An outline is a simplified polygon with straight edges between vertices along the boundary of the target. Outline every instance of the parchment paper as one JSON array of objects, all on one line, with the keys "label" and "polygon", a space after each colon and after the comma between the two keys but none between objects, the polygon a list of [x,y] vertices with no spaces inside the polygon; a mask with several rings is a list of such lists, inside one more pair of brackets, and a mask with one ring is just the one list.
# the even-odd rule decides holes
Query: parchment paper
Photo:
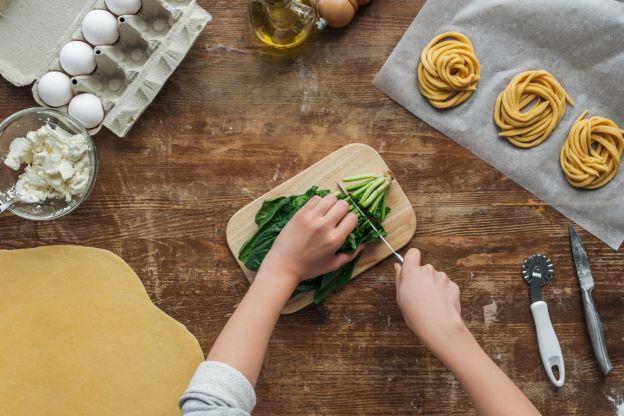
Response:
[{"label": "parchment paper", "polygon": [[[624,129],[624,3],[610,0],[429,0],[422,9],[373,81],[374,85],[418,117],[471,151],[476,155],[580,225],[614,249],[618,249],[624,237],[624,166],[609,184],[598,190],[584,190],[571,187],[566,181],[559,164],[560,149],[574,120],[586,109],[591,110],[588,116],[599,115],[612,119]],[[514,75],[523,71],[545,69],[555,76],[575,102],[575,107],[569,107],[559,125],[547,141],[534,148],[526,150],[516,148],[499,135],[493,120],[493,111],[496,99]],[[435,110],[418,92],[416,70],[423,47],[437,34],[452,30],[460,31],[471,39],[481,64],[481,80],[476,91],[468,101],[451,110]]]}]

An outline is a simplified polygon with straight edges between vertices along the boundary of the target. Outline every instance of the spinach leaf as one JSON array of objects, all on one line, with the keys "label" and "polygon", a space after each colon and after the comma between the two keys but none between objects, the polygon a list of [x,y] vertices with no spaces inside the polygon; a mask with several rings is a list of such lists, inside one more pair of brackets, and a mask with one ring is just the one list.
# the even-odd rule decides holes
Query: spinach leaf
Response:
[{"label": "spinach leaf", "polygon": [[329,192],[329,190],[318,190],[318,186],[312,186],[305,194],[293,196],[292,195],[290,204],[292,209],[296,211],[302,207],[313,197],[317,195],[321,197],[326,196]]},{"label": "spinach leaf", "polygon": [[361,255],[360,253],[353,261],[346,264],[337,270],[326,274],[322,276],[321,283],[314,295],[314,301],[317,305],[326,298],[331,293],[347,284],[350,280],[355,266]]},{"label": "spinach leaf", "polygon": [[239,257],[244,263],[247,268],[254,271],[258,271],[263,260],[268,253],[277,237],[288,221],[288,219],[286,219],[281,222],[270,224],[266,224],[262,230],[255,235],[248,250],[249,256],[245,259]]},{"label": "spinach leaf", "polygon": [[255,221],[258,227],[261,228],[268,222],[272,220],[278,211],[285,205],[290,203],[291,198],[281,197],[276,199],[264,201],[261,208],[256,214]]},{"label": "spinach leaf", "polygon": [[239,260],[244,263],[246,267],[253,271],[258,271],[261,264],[281,230],[297,211],[310,200],[314,195],[325,196],[330,191],[318,191],[317,187],[313,185],[305,194],[286,197],[281,197],[271,200],[264,201],[261,208],[256,214],[255,221],[259,228],[252,238],[245,243],[241,248],[239,252]]},{"label": "spinach leaf", "polygon": [[296,288],[291,297],[293,297],[301,293],[318,290],[317,289],[320,287],[323,276],[319,276],[312,279],[306,280],[300,283]]}]

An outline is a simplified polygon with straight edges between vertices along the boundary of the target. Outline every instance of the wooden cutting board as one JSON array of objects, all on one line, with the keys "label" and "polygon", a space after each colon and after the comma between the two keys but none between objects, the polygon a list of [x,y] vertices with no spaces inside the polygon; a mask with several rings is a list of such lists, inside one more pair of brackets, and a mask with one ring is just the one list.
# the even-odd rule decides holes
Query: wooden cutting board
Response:
[{"label": "wooden cutting board", "polygon": [[[338,190],[336,184],[342,177],[366,173],[380,173],[389,169],[379,153],[367,145],[357,143],[345,146],[321,160],[244,207],[235,213],[227,224],[226,237],[228,246],[236,259],[241,247],[258,230],[254,220],[257,211],[265,200],[285,196],[304,193],[313,185],[318,185],[320,189]],[[397,250],[405,246],[412,238],[416,229],[416,216],[411,204],[396,180],[392,184],[388,198],[388,205],[392,210],[382,224],[388,233],[387,240]],[[353,278],[370,268],[391,254],[388,248],[379,240],[367,246],[354,270]],[[287,314],[298,311],[313,302],[313,292],[307,292],[294,297],[282,312]],[[243,271],[250,282],[254,279],[255,273],[247,268],[237,259]],[[386,273],[394,273],[391,268]]]}]

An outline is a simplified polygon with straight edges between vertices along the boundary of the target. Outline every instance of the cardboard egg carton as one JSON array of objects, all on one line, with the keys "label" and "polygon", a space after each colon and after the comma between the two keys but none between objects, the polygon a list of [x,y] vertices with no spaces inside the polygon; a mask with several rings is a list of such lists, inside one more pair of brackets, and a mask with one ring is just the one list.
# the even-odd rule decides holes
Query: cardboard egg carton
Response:
[{"label": "cardboard egg carton", "polygon": [[[101,98],[106,116],[101,125],[88,131],[95,135],[103,125],[119,137],[124,137],[186,55],[197,37],[211,19],[211,15],[192,0],[142,0],[142,9],[135,15],[118,16],[120,38],[114,45],[95,47],[97,68],[91,75],[71,77],[73,94],[88,92]],[[107,9],[103,0],[0,0],[0,74],[14,85],[21,86],[35,82],[32,88],[34,98],[39,104],[46,106],[37,93],[38,80],[49,71],[62,71],[58,57],[61,48],[70,41],[77,40],[85,41],[82,35],[81,26],[84,16],[93,9]],[[67,111],[67,106],[59,108]]]}]

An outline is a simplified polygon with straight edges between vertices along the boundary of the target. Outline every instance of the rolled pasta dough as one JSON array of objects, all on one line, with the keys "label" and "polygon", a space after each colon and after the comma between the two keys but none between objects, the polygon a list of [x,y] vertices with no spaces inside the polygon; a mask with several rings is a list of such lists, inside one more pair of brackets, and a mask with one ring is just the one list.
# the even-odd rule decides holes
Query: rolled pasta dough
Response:
[{"label": "rolled pasta dough", "polygon": [[530,148],[538,145],[547,139],[558,124],[566,111],[566,101],[571,105],[575,104],[554,76],[544,70],[522,72],[515,76],[498,97],[495,105],[494,116],[494,121],[501,131],[500,135],[505,137],[512,144],[521,148]]},{"label": "rolled pasta dough", "polygon": [[598,116],[586,118],[588,111],[584,111],[573,125],[562,147],[560,155],[560,165],[569,183],[575,187],[593,189],[599,188],[610,182],[616,176],[624,149],[624,139],[623,132],[616,123],[609,119]]},{"label": "rolled pasta dough", "polygon": [[0,381],[0,413],[13,416],[58,415],[138,416],[179,414],[177,403],[196,367],[204,358],[197,340],[184,327],[153,305],[138,277],[124,261],[108,251],[91,248],[64,246],[52,246],[25,250],[0,251]]},{"label": "rolled pasta dough", "polygon": [[432,106],[442,109],[458,106],[468,99],[476,88],[480,79],[480,63],[476,56],[471,41],[464,35],[458,32],[446,32],[437,36],[423,49],[418,67],[418,84],[421,94],[426,97]]}]

